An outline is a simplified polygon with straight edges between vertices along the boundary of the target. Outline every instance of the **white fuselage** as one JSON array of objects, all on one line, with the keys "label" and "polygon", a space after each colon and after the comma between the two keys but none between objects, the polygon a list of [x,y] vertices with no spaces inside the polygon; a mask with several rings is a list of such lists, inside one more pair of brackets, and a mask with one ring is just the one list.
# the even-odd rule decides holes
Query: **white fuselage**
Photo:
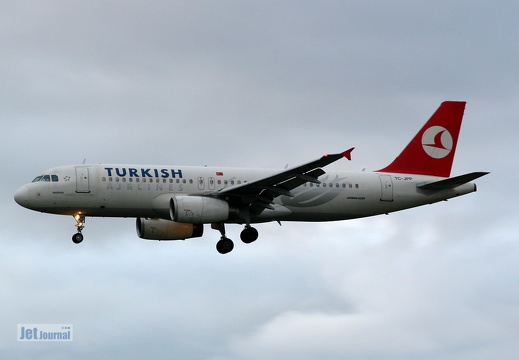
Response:
[{"label": "white fuselage", "polygon": [[181,166],[121,165],[114,164],[61,166],[51,169],[16,191],[14,198],[17,203],[29,209],[49,213],[73,216],[76,222],[77,233],[72,236],[72,241],[77,244],[82,242],[85,217],[135,217],[138,237],[148,240],[182,240],[203,236],[204,224],[211,224],[211,228],[220,232],[221,237],[215,248],[223,255],[233,250],[234,244],[226,235],[225,224],[236,223],[245,225],[239,237],[246,244],[256,241],[259,233],[251,224],[272,221],[331,221],[351,219],[383,214],[437,202],[476,191],[476,186],[472,181],[489,173],[476,172],[450,177],[451,169],[466,102],[445,100],[394,161],[377,172],[334,172],[323,169],[342,158],[350,160],[353,147],[340,153],[328,154],[294,167],[280,170]]},{"label": "white fuselage", "polygon": [[[15,197],[20,204],[28,208],[42,212],[66,215],[82,214],[86,216],[152,218],[170,219],[168,196],[173,195],[202,195],[242,184],[274,174],[280,170],[178,166],[106,165],[73,165],[53,168],[45,172],[44,178],[26,185],[18,190]],[[252,223],[271,221],[335,221],[377,215],[437,202],[476,191],[475,183],[467,183],[454,188],[437,191],[418,189],[418,185],[443,179],[438,177],[374,172],[328,172],[319,178],[321,184],[307,183],[292,190],[293,197],[283,195],[274,199],[272,209],[265,209],[261,214],[250,217]]]}]

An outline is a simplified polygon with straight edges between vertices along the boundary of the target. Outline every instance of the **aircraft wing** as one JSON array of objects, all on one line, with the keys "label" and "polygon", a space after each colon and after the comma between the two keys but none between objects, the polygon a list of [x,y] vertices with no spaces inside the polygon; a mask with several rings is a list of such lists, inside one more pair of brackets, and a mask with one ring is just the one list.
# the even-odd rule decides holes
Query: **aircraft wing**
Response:
[{"label": "aircraft wing", "polygon": [[260,214],[265,208],[273,209],[271,204],[274,198],[283,195],[293,197],[291,190],[307,182],[320,183],[318,177],[326,173],[322,168],[344,157],[351,161],[351,153],[354,148],[351,148],[341,153],[324,155],[319,159],[285,170],[273,175],[243,184],[223,189],[210,195],[221,197],[228,197],[230,201],[241,205],[248,204],[252,214]]}]

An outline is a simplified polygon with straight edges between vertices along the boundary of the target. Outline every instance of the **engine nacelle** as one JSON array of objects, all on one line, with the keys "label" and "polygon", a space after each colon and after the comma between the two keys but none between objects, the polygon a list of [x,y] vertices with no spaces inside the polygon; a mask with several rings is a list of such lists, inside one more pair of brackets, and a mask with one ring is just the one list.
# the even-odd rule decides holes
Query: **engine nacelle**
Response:
[{"label": "engine nacelle", "polygon": [[197,196],[172,196],[170,203],[170,215],[172,220],[182,223],[198,224],[223,222],[237,218],[239,214],[238,209],[234,209],[230,207],[227,201],[209,197]]},{"label": "engine nacelle", "polygon": [[203,224],[197,224],[179,223],[174,221],[159,219],[137,218],[136,223],[136,228],[138,236],[142,239],[155,240],[184,240],[189,238],[200,237],[203,235]]}]

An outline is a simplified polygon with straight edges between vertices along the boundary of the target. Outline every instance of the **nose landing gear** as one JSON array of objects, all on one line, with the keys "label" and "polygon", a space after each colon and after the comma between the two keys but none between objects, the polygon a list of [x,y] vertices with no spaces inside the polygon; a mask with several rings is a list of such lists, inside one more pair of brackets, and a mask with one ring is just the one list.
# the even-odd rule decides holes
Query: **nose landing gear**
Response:
[{"label": "nose landing gear", "polygon": [[76,220],[77,233],[72,236],[72,241],[76,244],[78,244],[82,242],[84,238],[82,231],[84,229],[85,219],[85,215],[81,215],[77,214],[79,215],[74,215],[74,219]]}]

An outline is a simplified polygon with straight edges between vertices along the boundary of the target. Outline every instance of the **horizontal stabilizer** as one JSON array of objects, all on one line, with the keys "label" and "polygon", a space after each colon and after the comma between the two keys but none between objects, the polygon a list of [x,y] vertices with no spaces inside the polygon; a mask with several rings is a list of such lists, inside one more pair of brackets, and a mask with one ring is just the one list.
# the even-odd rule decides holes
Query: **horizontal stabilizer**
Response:
[{"label": "horizontal stabilizer", "polygon": [[483,176],[488,174],[488,172],[475,172],[466,174],[434,182],[422,184],[423,185],[417,185],[418,188],[426,190],[441,190],[454,188],[469,182]]}]

